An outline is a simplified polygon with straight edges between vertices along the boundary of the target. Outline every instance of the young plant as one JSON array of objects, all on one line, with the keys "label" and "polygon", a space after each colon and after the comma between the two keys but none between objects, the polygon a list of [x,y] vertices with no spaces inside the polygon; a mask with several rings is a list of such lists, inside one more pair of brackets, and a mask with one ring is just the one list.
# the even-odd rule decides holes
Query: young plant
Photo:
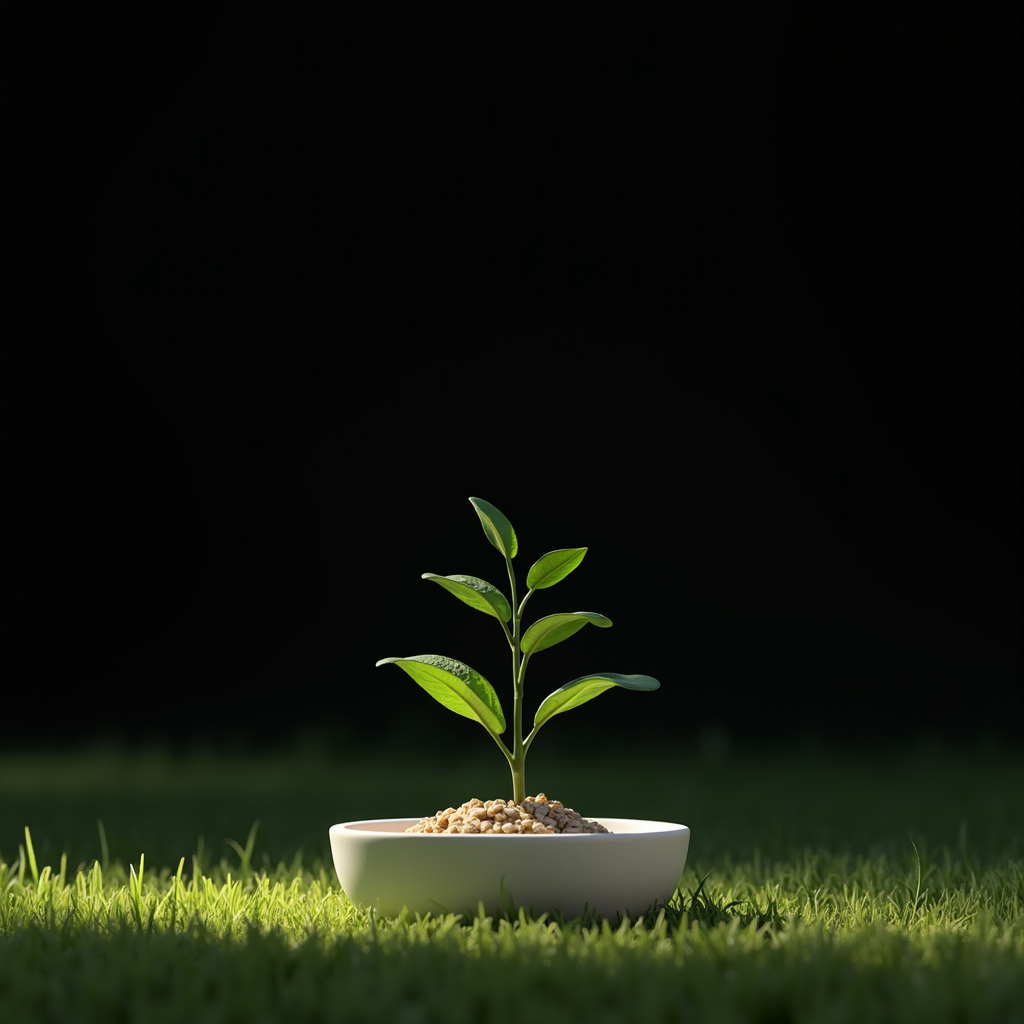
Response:
[{"label": "young plant", "polygon": [[591,612],[557,613],[538,619],[523,632],[522,622],[525,606],[535,591],[553,586],[572,572],[582,561],[588,548],[567,548],[550,551],[531,566],[526,581],[527,591],[520,603],[512,563],[518,549],[517,537],[509,521],[497,508],[482,499],[470,497],[488,540],[504,557],[510,582],[511,602],[496,586],[474,576],[425,574],[421,578],[433,580],[469,606],[499,621],[511,649],[514,704],[511,748],[500,738],[507,726],[498,694],[484,677],[469,666],[448,657],[432,655],[380,659],[376,665],[395,664],[445,707],[482,725],[504,754],[511,768],[514,802],[519,803],[526,798],[525,757],[539,730],[553,716],[579,706],[614,686],[640,691],[656,690],[661,684],[648,675],[605,673],[585,675],[566,683],[543,700],[537,710],[531,732],[523,736],[523,698],[526,670],[532,656],[572,636],[588,623],[605,629],[613,624],[606,616]]}]

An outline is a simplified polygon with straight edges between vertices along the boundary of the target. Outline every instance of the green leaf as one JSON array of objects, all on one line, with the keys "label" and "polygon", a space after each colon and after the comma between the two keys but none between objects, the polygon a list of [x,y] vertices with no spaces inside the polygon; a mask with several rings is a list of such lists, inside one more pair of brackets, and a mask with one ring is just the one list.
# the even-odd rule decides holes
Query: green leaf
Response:
[{"label": "green leaf", "polygon": [[660,682],[651,676],[634,674],[630,675],[608,673],[582,676],[565,684],[546,698],[537,709],[534,722],[535,729],[555,715],[579,706],[614,686],[637,691],[652,691],[660,687]]},{"label": "green leaf", "polygon": [[604,628],[610,627],[612,623],[611,619],[597,613],[587,612],[553,614],[542,618],[533,623],[527,630],[521,641],[521,649],[524,655],[532,654],[555,645],[571,636],[588,623]]},{"label": "green leaf", "polygon": [[431,573],[424,573],[422,577],[436,582],[471,607],[493,616],[506,623],[512,618],[512,612],[508,600],[497,588],[483,580],[470,576],[461,575],[441,576]]},{"label": "green leaf", "polygon": [[492,545],[510,560],[516,555],[518,548],[516,535],[508,519],[495,507],[482,499],[471,497],[469,499],[475,508],[480,519],[486,536]]},{"label": "green leaf", "polygon": [[491,684],[481,675],[467,665],[453,659],[437,655],[422,655],[406,658],[385,658],[376,663],[377,667],[387,664],[396,664],[442,705],[459,715],[478,721],[495,737],[505,731],[505,720],[499,699]]},{"label": "green leaf", "polygon": [[584,547],[559,549],[543,555],[531,568],[527,577],[527,587],[534,590],[544,589],[553,585],[563,579],[579,565],[588,549]]}]

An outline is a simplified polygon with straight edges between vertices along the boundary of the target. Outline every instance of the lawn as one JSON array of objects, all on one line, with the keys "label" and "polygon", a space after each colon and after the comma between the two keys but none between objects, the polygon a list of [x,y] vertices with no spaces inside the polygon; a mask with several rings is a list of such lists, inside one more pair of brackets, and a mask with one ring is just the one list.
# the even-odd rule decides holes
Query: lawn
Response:
[{"label": "lawn", "polygon": [[1003,742],[835,747],[806,743],[794,750],[705,748],[653,758],[640,741],[622,740],[612,754],[536,752],[529,770],[550,794],[590,816],[662,817],[691,825],[690,853],[680,888],[668,905],[636,920],[600,921],[548,917],[380,919],[349,905],[333,874],[326,830],[335,821],[361,817],[425,814],[472,797],[508,796],[505,774],[471,748],[430,769],[395,751],[304,744],[274,755],[116,748],[0,756],[0,1021],[7,1024],[59,1021],[493,1021],[564,1018],[604,1021],[930,1021],[1024,1022],[1024,755]]}]

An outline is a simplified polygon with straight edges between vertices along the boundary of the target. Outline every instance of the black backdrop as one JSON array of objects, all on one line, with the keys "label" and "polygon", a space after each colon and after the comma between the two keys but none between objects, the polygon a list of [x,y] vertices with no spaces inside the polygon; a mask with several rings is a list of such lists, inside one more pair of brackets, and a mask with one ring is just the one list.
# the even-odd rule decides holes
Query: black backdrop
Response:
[{"label": "black backdrop", "polygon": [[505,510],[521,537],[520,573],[551,547],[591,547],[574,576],[531,601],[531,614],[592,608],[613,618],[535,659],[533,699],[586,670],[646,672],[663,680],[658,695],[611,694],[577,712],[579,727],[642,730],[687,742],[711,725],[751,736],[1018,735],[1021,712],[1021,20],[1019,3],[756,3],[707,4],[93,4],[7,5],[17,84],[8,160],[18,176],[8,202],[10,397],[9,667],[0,733],[4,745],[70,743],[97,735],[258,743],[315,730],[401,742],[411,725],[440,725],[447,714],[379,657],[437,651],[470,662],[507,695],[507,658],[498,627],[418,577],[424,571],[503,577],[466,498],[478,494]]}]

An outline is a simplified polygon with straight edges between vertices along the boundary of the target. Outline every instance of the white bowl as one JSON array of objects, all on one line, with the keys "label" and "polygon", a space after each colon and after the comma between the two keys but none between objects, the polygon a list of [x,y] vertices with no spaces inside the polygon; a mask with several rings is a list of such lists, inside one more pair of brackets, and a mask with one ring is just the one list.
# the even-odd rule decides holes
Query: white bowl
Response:
[{"label": "white bowl", "polygon": [[411,833],[404,831],[419,818],[361,820],[335,824],[329,830],[334,865],[341,886],[352,903],[392,917],[405,908],[412,913],[476,912],[481,902],[489,915],[512,906],[538,912],[558,910],[566,920],[590,910],[601,917],[640,916],[655,904],[667,902],[676,890],[686,862],[690,833],[688,826],[669,822],[618,818],[597,818],[610,832],[555,835],[476,835]]}]

